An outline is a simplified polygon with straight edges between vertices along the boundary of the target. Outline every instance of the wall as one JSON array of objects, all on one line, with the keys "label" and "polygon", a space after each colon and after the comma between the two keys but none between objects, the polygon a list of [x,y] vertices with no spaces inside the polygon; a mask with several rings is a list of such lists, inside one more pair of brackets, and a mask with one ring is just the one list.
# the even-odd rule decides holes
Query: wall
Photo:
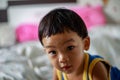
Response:
[{"label": "wall", "polygon": [[[69,7],[77,5],[84,6],[89,4],[90,5],[96,5],[98,4],[103,5],[104,11],[107,17],[108,22],[113,23],[120,23],[120,15],[119,17],[120,12],[120,8],[119,3],[120,5],[120,0],[109,0],[108,1],[107,5],[105,5],[103,1],[107,1],[107,0],[77,0],[77,3],[71,4],[73,3],[65,4],[62,3],[62,5],[60,4],[48,4],[50,5],[44,4],[38,5],[32,6],[34,5],[28,6],[13,6],[8,8],[8,22],[10,26],[15,27],[21,23],[26,22],[34,22],[38,23],[39,22],[41,17],[50,10],[56,7]],[[1,1],[0,4],[0,8],[2,3],[2,7],[5,7],[6,6],[5,2],[4,5],[3,5],[3,0],[2,0],[0,0]],[[8,1],[6,0],[4,0],[4,1]]]},{"label": "wall", "polygon": [[64,7],[68,8],[66,7],[76,6],[76,3],[58,3],[54,4],[47,4],[33,5],[19,6],[15,6],[9,7],[8,12],[8,19],[10,26],[15,27],[17,27],[19,24],[24,23],[39,23],[39,22],[44,15],[49,11],[55,8],[60,7]]},{"label": "wall", "polygon": [[[0,0],[0,26],[1,24],[8,24],[8,23],[11,23],[10,21],[11,21],[11,11],[9,15],[9,12],[10,10],[9,9],[11,9],[11,6],[14,6],[15,7],[16,6],[16,8],[18,8],[19,10],[17,10],[18,12],[14,12],[15,8],[13,8],[14,9],[13,11],[13,15],[12,16],[16,13],[17,14],[17,13],[20,12],[19,15],[20,13],[23,14],[23,13],[20,12],[21,11],[21,8],[23,8],[23,9],[29,11],[31,14],[32,10],[34,11],[32,7],[36,8],[34,6],[30,6],[32,9],[31,11],[29,11],[30,10],[28,7],[29,10],[25,9],[24,8],[27,8],[27,6],[25,6],[20,8],[20,7],[18,7],[18,5],[33,5],[33,4],[38,4],[41,5],[41,4],[53,4],[53,3],[75,3],[76,2],[76,0]],[[15,15],[15,20],[16,20],[16,17],[19,17],[19,16],[17,16]],[[21,15],[20,17],[22,17]],[[17,20],[19,20],[18,18]],[[22,11],[25,12],[25,11]],[[40,7],[42,7],[40,6]],[[45,5],[46,6],[46,5]],[[39,6],[38,7],[39,7]],[[26,15],[26,14],[25,14]],[[13,18],[13,17],[12,17]],[[9,20],[9,21],[8,21]]]}]

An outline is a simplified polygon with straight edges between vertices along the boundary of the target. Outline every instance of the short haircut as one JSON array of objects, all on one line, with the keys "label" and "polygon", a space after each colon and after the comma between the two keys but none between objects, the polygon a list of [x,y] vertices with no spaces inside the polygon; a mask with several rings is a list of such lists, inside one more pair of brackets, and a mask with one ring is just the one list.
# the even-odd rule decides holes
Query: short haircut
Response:
[{"label": "short haircut", "polygon": [[43,44],[42,42],[42,38],[47,37],[51,37],[49,36],[54,35],[60,33],[64,33],[66,31],[72,31],[77,33],[78,35],[79,36],[83,39],[88,36],[88,32],[85,24],[81,17],[76,13],[73,11],[69,9],[63,8],[59,8],[55,9],[51,11],[47,14],[44,16],[39,25],[38,32],[38,36],[41,43]]}]

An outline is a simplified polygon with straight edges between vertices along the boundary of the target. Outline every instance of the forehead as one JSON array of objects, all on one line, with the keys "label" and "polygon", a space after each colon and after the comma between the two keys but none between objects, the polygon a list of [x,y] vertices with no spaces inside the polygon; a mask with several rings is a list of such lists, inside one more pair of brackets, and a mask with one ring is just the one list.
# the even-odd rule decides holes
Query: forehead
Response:
[{"label": "forehead", "polygon": [[66,32],[54,35],[53,35],[49,37],[44,37],[42,41],[44,46],[46,45],[53,44],[51,45],[56,44],[54,45],[58,44],[61,44],[65,42],[65,41],[72,40],[70,41],[80,39],[80,38],[77,34],[77,33],[70,31],[71,32]]}]

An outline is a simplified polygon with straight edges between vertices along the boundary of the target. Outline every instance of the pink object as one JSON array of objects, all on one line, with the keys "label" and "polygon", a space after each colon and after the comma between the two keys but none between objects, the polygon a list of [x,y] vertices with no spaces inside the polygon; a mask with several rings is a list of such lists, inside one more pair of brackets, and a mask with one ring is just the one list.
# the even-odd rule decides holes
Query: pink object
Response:
[{"label": "pink object", "polygon": [[24,42],[34,40],[38,40],[38,36],[37,31],[38,33],[38,29],[37,25],[29,23],[22,23],[24,24],[20,24],[16,29],[16,37],[18,42]]},{"label": "pink object", "polygon": [[99,6],[87,6],[81,7],[79,6],[71,8],[71,10],[75,11],[77,14],[81,16],[81,17],[84,21],[89,31],[93,26],[95,27],[97,25],[105,25],[106,23],[106,18],[104,14],[102,6],[98,5]]}]

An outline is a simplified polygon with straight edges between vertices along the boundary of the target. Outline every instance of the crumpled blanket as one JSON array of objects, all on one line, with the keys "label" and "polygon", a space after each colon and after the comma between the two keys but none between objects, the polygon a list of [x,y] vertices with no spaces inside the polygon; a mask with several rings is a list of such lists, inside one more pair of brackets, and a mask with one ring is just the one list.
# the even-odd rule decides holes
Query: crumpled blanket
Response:
[{"label": "crumpled blanket", "polygon": [[52,80],[52,73],[51,75],[52,71],[52,68],[48,59],[39,43],[40,42],[28,42],[26,43],[19,44],[9,47],[10,48],[6,48],[0,49],[0,80]]}]

